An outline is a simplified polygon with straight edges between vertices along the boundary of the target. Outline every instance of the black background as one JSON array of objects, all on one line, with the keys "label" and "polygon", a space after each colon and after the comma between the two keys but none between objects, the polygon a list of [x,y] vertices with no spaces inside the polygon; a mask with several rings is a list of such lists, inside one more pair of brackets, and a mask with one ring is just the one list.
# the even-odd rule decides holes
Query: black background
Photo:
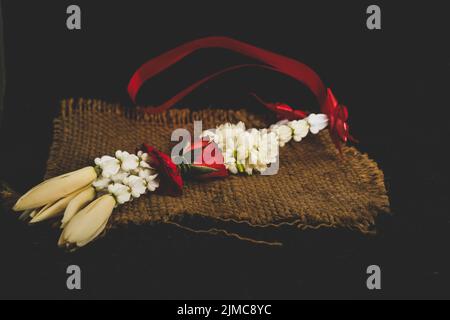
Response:
[{"label": "black background", "polygon": [[[370,238],[344,230],[326,230],[279,234],[287,244],[281,249],[256,246],[229,239],[191,234],[169,226],[131,227],[110,232],[105,238],[71,255],[56,248],[57,233],[46,225],[31,228],[17,221],[15,216],[1,212],[0,217],[0,298],[154,298],[229,299],[366,298],[450,298],[448,245],[450,241],[448,146],[448,98],[450,59],[448,50],[449,18],[441,2],[385,1],[188,1],[35,1],[3,0],[3,11],[6,69],[5,111],[1,134],[1,178],[21,192],[42,180],[51,139],[52,119],[57,115],[60,100],[69,97],[99,98],[133,107],[126,93],[127,83],[134,71],[146,60],[187,41],[210,35],[228,36],[299,59],[312,67],[333,90],[337,97],[349,107],[352,132],[361,142],[358,147],[376,160],[385,172],[393,214],[378,220],[379,235]],[[260,107],[247,93],[255,91],[270,101],[282,101],[315,109],[314,103],[307,91],[288,79],[265,72],[250,70],[227,75],[204,86],[184,100],[182,105],[192,107]],[[149,105],[161,102],[203,75],[246,59],[221,49],[200,52],[145,85],[138,103]],[[66,289],[66,267],[71,264],[80,265],[83,273],[83,291],[71,292]],[[374,2],[382,8],[382,31],[369,31],[366,27],[366,7]],[[66,27],[66,9],[69,4],[79,4],[82,10],[82,31],[69,31]],[[382,290],[375,292],[366,289],[366,268],[373,263],[382,268]]]}]

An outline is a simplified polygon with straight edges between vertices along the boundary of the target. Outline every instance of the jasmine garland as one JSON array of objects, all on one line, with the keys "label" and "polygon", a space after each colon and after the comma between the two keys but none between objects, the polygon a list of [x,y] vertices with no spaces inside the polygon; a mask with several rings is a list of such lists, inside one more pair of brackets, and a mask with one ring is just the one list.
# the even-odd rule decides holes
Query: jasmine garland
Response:
[{"label": "jasmine garland", "polygon": [[96,189],[97,192],[106,192],[112,194],[115,198],[118,204],[123,204],[129,201],[133,198],[138,198],[148,191],[153,192],[159,187],[159,183],[157,179],[158,174],[148,163],[149,157],[147,153],[140,151],[136,155],[123,151],[116,151],[116,157],[106,156],[95,159],[95,163],[100,174],[96,180],[92,184]]},{"label": "jasmine garland", "polygon": [[[225,178],[229,172],[233,174],[244,173],[250,175],[255,172],[264,173],[270,165],[278,161],[279,147],[283,147],[292,140],[300,143],[309,133],[316,134],[328,126],[328,116],[321,114],[311,114],[306,119],[290,121],[281,121],[266,129],[246,129],[244,123],[233,124],[227,123],[219,126],[215,129],[203,131],[201,138],[206,139],[199,144],[189,145],[184,154],[200,151],[200,158],[193,163],[182,163],[177,166],[170,157],[150,146],[144,144],[141,150],[134,154],[119,150],[115,152],[115,156],[105,155],[94,160],[95,165],[48,180],[33,188],[18,200],[12,210],[22,212],[21,219],[28,220],[32,224],[60,217],[62,233],[58,242],[59,246],[71,249],[85,246],[97,238],[105,229],[114,208],[138,198],[145,194],[156,191],[173,196],[181,195],[183,186],[183,177],[191,176],[198,179]],[[215,160],[211,163],[204,159],[211,159]]]},{"label": "jasmine garland", "polygon": [[[221,48],[234,51],[257,60],[258,64],[248,65],[235,65],[203,78],[177,94],[159,106],[144,108],[144,113],[157,114],[166,111],[200,85],[222,74],[245,67],[256,67],[287,75],[307,86],[314,95],[319,105],[321,114],[309,114],[304,111],[295,109],[284,103],[272,103],[266,102],[254,95],[267,109],[273,112],[281,119],[289,119],[277,123],[266,129],[246,129],[244,123],[232,124],[228,123],[204,132],[200,130],[196,137],[200,135],[202,139],[189,146],[181,155],[172,150],[172,157],[161,152],[152,146],[144,144],[140,152],[133,154],[123,151],[117,151],[114,157],[106,155],[95,160],[95,165],[48,180],[34,188],[17,201],[14,210],[22,213],[21,219],[30,219],[30,224],[62,216],[61,226],[63,231],[58,244],[63,247],[82,247],[95,239],[105,228],[109,218],[117,205],[124,204],[150,192],[156,192],[173,196],[181,196],[185,177],[191,176],[197,179],[225,178],[230,174],[251,174],[256,173],[267,174],[279,158],[279,149],[291,141],[301,142],[309,133],[316,134],[328,126],[331,139],[340,152],[341,144],[356,140],[350,134],[348,122],[348,110],[346,106],[338,102],[331,89],[326,86],[312,69],[301,62],[234,39],[223,37],[207,37],[183,44],[148,61],[137,70],[130,80],[128,87],[129,97],[135,102],[139,91],[145,82],[192,53],[203,48]],[[191,158],[193,152],[195,156],[194,163],[183,161]]]},{"label": "jasmine garland", "polygon": [[250,129],[246,130],[244,123],[232,124],[228,123],[219,126],[215,129],[207,130],[202,133],[201,138],[205,138],[212,142],[216,143],[224,156],[224,163],[226,167],[232,174],[245,173],[250,175],[255,172],[264,173],[272,163],[277,162],[279,153],[279,147],[283,147],[292,140],[299,142],[307,136],[310,131],[313,134],[317,134],[328,126],[328,117],[323,114],[312,114],[304,119],[291,121],[285,120],[279,122],[273,125],[268,129]]}]

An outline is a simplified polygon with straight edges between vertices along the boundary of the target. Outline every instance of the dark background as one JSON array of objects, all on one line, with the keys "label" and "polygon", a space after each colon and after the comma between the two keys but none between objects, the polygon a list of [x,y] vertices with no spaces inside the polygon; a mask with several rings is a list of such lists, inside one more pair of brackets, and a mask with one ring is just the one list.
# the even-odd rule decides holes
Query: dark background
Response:
[{"label": "dark background", "polygon": [[[450,241],[448,146],[449,128],[448,117],[449,101],[446,96],[450,82],[450,60],[448,48],[449,20],[442,2],[382,1],[244,1],[163,1],[35,1],[3,0],[2,4],[6,69],[5,109],[1,132],[0,177],[21,192],[42,180],[51,139],[52,119],[57,115],[60,100],[69,97],[99,98],[133,107],[126,93],[127,83],[134,71],[146,60],[187,41],[210,35],[228,36],[299,59],[312,67],[333,90],[337,97],[349,107],[352,132],[361,142],[358,147],[376,160],[385,172],[393,215],[378,220],[378,237],[367,237],[346,230],[325,230],[296,233],[277,231],[286,244],[282,249],[256,246],[225,238],[191,234],[169,226],[131,227],[110,232],[105,238],[71,255],[56,248],[58,234],[46,225],[31,228],[17,221],[16,216],[2,212],[0,216],[0,298],[155,298],[230,299],[365,298],[450,298],[448,245]],[[194,108],[210,106],[259,108],[258,104],[247,94],[252,91],[260,93],[266,100],[286,102],[314,110],[314,103],[309,93],[292,81],[265,71],[247,70],[227,75],[204,86],[184,100],[182,105]],[[159,103],[202,76],[225,66],[249,60],[223,50],[201,51],[144,86],[138,103],[147,105]],[[71,264],[80,265],[83,273],[83,291],[71,292],[66,289],[66,267]],[[82,31],[67,31],[65,24],[68,4],[79,4],[82,10]],[[366,268],[373,263],[382,268],[382,291],[372,292],[366,289]],[[366,9],[369,4],[379,4],[382,10],[382,31],[369,31],[366,27]]]}]

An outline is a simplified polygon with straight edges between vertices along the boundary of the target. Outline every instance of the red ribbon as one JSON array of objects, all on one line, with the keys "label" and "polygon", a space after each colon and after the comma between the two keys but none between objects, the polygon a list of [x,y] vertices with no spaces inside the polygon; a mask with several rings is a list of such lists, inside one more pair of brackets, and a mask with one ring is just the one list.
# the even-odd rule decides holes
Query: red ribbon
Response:
[{"label": "red ribbon", "polygon": [[[332,140],[340,150],[341,142],[346,143],[349,139],[354,140],[349,133],[349,127],[347,123],[348,111],[346,107],[338,103],[331,90],[325,86],[317,74],[308,66],[294,59],[259,48],[240,41],[225,37],[209,37],[192,41],[184,44],[148,61],[136,71],[132,77],[128,86],[128,92],[131,98],[135,103],[137,94],[144,82],[153,77],[197,50],[207,48],[224,48],[250,57],[260,61],[265,64],[242,65],[232,66],[200,80],[183,90],[160,106],[147,108],[146,113],[158,113],[167,110],[188,94],[207,81],[224,73],[246,67],[261,67],[287,75],[307,86],[315,96],[323,113],[329,117],[330,124],[329,129]],[[267,108],[275,112],[278,116],[292,120],[301,119],[307,116],[306,112],[294,109],[286,104],[278,103],[267,103],[259,99]]]}]

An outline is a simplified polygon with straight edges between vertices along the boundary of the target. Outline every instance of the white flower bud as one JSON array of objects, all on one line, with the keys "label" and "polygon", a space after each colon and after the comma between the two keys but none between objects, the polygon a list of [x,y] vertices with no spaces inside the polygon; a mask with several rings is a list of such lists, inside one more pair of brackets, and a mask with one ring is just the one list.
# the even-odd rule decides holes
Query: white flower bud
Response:
[{"label": "white flower bud", "polygon": [[327,115],[323,114],[310,114],[307,119],[306,119],[310,126],[310,129],[311,133],[316,134],[328,126],[328,124],[329,120]]},{"label": "white flower bud", "polygon": [[285,125],[281,125],[281,126],[276,127],[273,129],[272,130],[277,134],[279,139],[279,143],[280,147],[284,147],[287,143],[291,141],[293,134],[292,130],[289,126]]},{"label": "white flower bud", "polygon": [[92,183],[97,177],[97,173],[93,167],[87,167],[82,169],[56,177],[45,181],[29,191],[18,200],[13,209],[13,210],[18,212],[42,207],[55,202],[67,196],[72,193],[85,187]]},{"label": "white flower bud", "polygon": [[292,129],[294,132],[294,140],[299,143],[302,139],[306,137],[309,131],[310,127],[307,121],[303,119],[304,120],[296,120],[292,121],[288,124]]},{"label": "white flower bud", "polygon": [[75,215],[68,223],[64,229],[58,242],[59,247],[69,247],[73,246],[82,247],[86,245],[98,237],[105,228],[115,206],[116,202],[113,196],[109,195],[105,195],[94,201]]}]

